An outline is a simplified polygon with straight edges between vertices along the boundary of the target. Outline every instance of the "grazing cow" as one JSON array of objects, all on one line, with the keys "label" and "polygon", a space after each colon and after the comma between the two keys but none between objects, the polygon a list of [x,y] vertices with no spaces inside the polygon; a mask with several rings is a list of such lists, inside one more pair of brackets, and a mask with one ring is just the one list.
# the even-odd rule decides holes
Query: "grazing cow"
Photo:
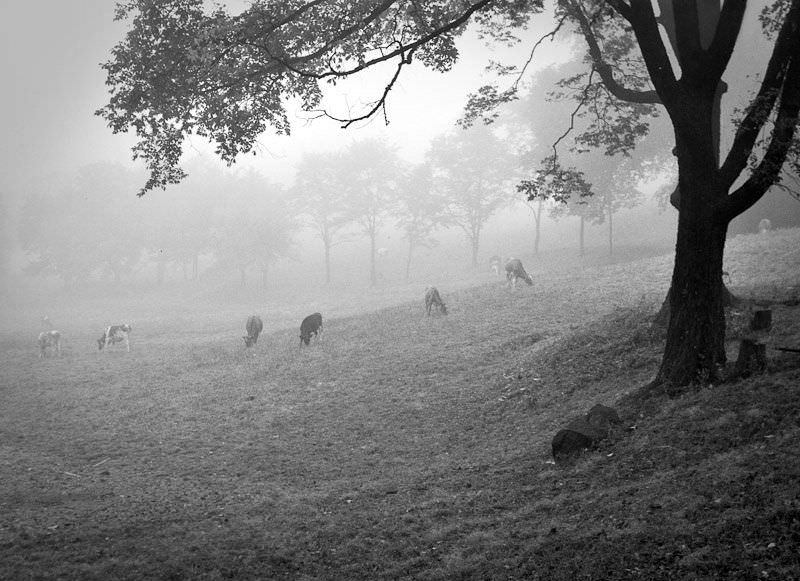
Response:
[{"label": "grazing cow", "polygon": [[312,335],[320,337],[323,325],[322,322],[322,315],[319,313],[313,313],[305,318],[301,323],[300,332],[300,345],[304,344],[308,346],[310,342]]},{"label": "grazing cow", "polygon": [[520,259],[510,258],[506,263],[505,267],[507,282],[507,286],[511,288],[516,288],[517,279],[522,279],[529,285],[533,285],[533,281],[530,275],[525,270]]},{"label": "grazing cow", "polygon": [[54,348],[56,355],[61,356],[61,336],[58,330],[42,331],[38,337],[39,353],[39,357],[43,358],[47,356],[46,352],[48,347]]},{"label": "grazing cow", "polygon": [[112,344],[124,341],[127,351],[130,352],[129,334],[131,331],[131,326],[128,324],[121,324],[107,327],[101,338],[97,340],[99,350],[102,350]]},{"label": "grazing cow", "polygon": [[247,336],[243,336],[244,341],[247,349],[257,343],[258,338],[263,328],[262,320],[256,314],[248,317],[246,324],[246,328]]},{"label": "grazing cow", "polygon": [[435,287],[428,287],[425,292],[425,305],[428,317],[431,313],[432,307],[436,306],[438,310],[441,314],[447,314],[446,306],[439,293],[438,289]]},{"label": "grazing cow", "polygon": [[494,276],[499,276],[501,271],[501,265],[502,261],[501,257],[497,255],[493,255],[489,261],[491,271],[496,275]]},{"label": "grazing cow", "polygon": [[769,231],[772,227],[771,222],[768,218],[765,218],[761,219],[758,225],[758,229],[759,233],[763,233]]}]

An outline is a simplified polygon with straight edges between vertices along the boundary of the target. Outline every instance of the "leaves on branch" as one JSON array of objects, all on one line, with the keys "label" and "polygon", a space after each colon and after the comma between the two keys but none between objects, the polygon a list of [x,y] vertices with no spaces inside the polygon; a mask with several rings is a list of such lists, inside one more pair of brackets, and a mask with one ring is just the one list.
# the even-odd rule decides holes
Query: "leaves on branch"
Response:
[{"label": "leaves on branch", "polygon": [[580,203],[587,203],[582,199],[593,195],[592,186],[585,178],[584,173],[572,167],[568,168],[562,167],[556,156],[552,155],[541,161],[541,169],[536,172],[533,178],[522,180],[516,187],[517,191],[525,196],[529,202],[537,199],[550,200],[564,205],[569,201]]}]

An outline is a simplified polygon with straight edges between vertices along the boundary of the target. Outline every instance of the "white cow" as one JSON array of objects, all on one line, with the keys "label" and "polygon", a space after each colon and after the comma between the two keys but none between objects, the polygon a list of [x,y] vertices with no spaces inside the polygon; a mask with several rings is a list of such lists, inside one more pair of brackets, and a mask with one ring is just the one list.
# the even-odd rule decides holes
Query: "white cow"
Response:
[{"label": "white cow", "polygon": [[130,352],[129,334],[131,331],[131,325],[126,323],[118,325],[112,325],[107,327],[101,338],[98,339],[98,347],[100,351],[112,344],[120,342],[124,342],[128,352]]},{"label": "white cow", "polygon": [[53,347],[57,356],[61,356],[61,336],[59,331],[55,330],[41,332],[38,337],[38,343],[40,351],[38,357],[43,358],[47,356],[47,347]]}]

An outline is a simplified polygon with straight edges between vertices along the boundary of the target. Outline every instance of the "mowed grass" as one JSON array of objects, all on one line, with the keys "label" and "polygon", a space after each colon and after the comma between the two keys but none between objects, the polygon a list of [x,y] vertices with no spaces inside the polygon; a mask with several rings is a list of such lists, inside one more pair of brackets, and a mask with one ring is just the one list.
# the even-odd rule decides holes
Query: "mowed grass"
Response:
[{"label": "mowed grass", "polygon": [[[283,315],[268,315],[266,330],[255,349],[244,350],[239,325],[221,328],[219,312],[195,316],[190,330],[175,340],[175,314],[153,310],[135,320],[131,354],[118,347],[100,354],[79,321],[70,321],[64,357],[39,360],[30,337],[7,334],[0,341],[0,579],[800,579],[800,402],[798,356],[770,350],[770,373],[745,381],[693,390],[674,400],[643,390],[660,361],[661,336],[648,325],[667,289],[671,256],[592,268],[536,270],[536,285],[509,291],[496,281],[454,291],[438,283],[451,314],[426,318],[419,299],[364,313],[326,317],[322,339],[301,350],[294,308],[296,326],[280,327]],[[800,284],[800,232],[791,230],[734,239],[729,245],[727,265],[732,289],[742,297],[784,301],[797,295]],[[599,449],[564,467],[548,462],[554,432],[596,403],[617,406],[625,427]],[[774,305],[774,343],[800,347],[800,307]],[[731,313],[732,345],[748,312],[743,308]]]}]

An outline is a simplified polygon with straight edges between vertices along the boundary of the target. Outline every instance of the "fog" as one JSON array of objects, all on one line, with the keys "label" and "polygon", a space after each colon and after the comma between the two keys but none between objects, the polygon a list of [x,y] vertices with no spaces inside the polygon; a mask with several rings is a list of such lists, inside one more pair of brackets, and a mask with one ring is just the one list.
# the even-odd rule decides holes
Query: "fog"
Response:
[{"label": "fog", "polygon": [[[2,27],[2,73],[9,89],[2,96],[4,170],[0,179],[0,256],[4,328],[35,328],[44,313],[58,321],[60,311],[78,320],[87,304],[108,311],[106,322],[139,315],[137,307],[160,305],[184,314],[212,302],[221,314],[255,311],[288,299],[311,309],[341,296],[340,313],[354,297],[367,304],[390,294],[394,301],[416,296],[426,284],[455,287],[491,281],[487,260],[493,255],[522,257],[530,271],[588,267],[617,259],[634,247],[649,253],[668,253],[674,244],[676,215],[663,201],[675,179],[670,127],[663,118],[654,124],[651,142],[630,167],[652,166],[636,179],[620,178],[618,162],[594,153],[579,162],[599,192],[630,195],[629,202],[613,209],[613,230],[607,206],[585,215],[525,203],[514,188],[564,128],[570,104],[545,102],[545,86],[575,64],[572,44],[546,44],[533,67],[526,109],[508,109],[493,127],[464,131],[454,128],[469,92],[488,80],[481,67],[491,58],[524,63],[526,46],[493,54],[470,34],[461,42],[462,61],[444,76],[415,66],[392,91],[388,106],[389,125],[378,117],[345,132],[332,122],[307,122],[297,109],[292,138],[264,135],[254,155],[227,169],[200,139],[188,142],[184,162],[190,178],[178,186],[135,197],[146,178],[141,166],[130,160],[131,137],[112,134],[93,113],[107,99],[100,65],[125,29],[112,21],[113,2],[102,0],[73,4],[43,0],[6,7]],[[326,96],[325,106],[337,113],[373,99],[385,76],[380,69],[356,80],[341,83]],[[319,228],[329,218],[336,226],[327,240]],[[530,30],[531,39],[540,35],[548,23],[542,18],[541,29]],[[473,215],[476,207],[484,213],[476,225]],[[743,98],[735,94],[729,101],[732,108]],[[535,212],[541,212],[537,241]],[[490,164],[487,151],[499,152]],[[458,152],[475,151],[473,158]]]}]

